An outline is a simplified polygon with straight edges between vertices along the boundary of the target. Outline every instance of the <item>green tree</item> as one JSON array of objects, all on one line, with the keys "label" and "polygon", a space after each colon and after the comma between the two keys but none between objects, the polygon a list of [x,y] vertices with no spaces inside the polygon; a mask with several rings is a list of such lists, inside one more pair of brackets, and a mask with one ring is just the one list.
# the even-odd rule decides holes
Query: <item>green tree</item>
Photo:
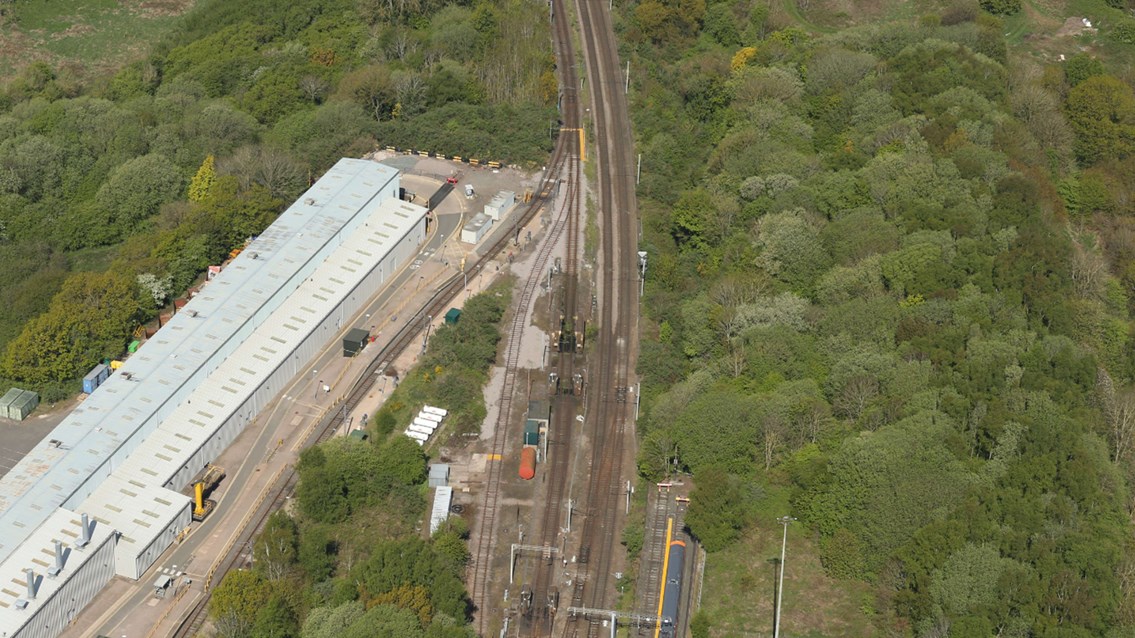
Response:
[{"label": "green tree", "polygon": [[300,635],[298,621],[295,611],[284,596],[279,593],[273,593],[268,598],[266,602],[257,615],[251,631],[252,638],[296,638]]},{"label": "green tree", "polygon": [[104,217],[96,232],[89,233],[86,245],[96,245],[112,243],[140,230],[140,224],[157,213],[162,204],[172,201],[181,195],[185,185],[180,168],[164,155],[155,153],[127,161],[116,168],[95,195],[95,202]]},{"label": "green tree", "polygon": [[1010,15],[1015,14],[1021,10],[1021,0],[980,0],[981,8],[988,12],[997,15]]},{"label": "green tree", "polygon": [[103,358],[119,355],[140,318],[141,312],[137,283],[124,272],[75,273],[65,281],[60,292],[53,297],[48,310],[28,323],[17,337],[9,343],[3,361],[5,376],[34,383],[73,379]]},{"label": "green tree", "polygon": [[1117,78],[1105,74],[1087,78],[1069,91],[1065,108],[1077,138],[1076,154],[1083,162],[1091,164],[1105,158],[1122,158],[1130,154],[1135,145],[1135,92],[1125,83]]},{"label": "green tree", "polygon": [[226,638],[244,638],[251,635],[261,611],[271,597],[271,589],[268,583],[256,573],[244,570],[237,570],[227,573],[211,596],[209,602],[209,615],[219,636]]},{"label": "green tree", "polygon": [[199,203],[205,201],[209,196],[212,188],[216,180],[215,161],[215,157],[211,154],[206,156],[199,169],[190,182],[188,192],[188,200]]},{"label": "green tree", "polygon": [[1075,87],[1090,78],[1104,75],[1105,71],[1102,63],[1099,59],[1084,52],[1079,52],[1067,58],[1064,66],[1065,80],[1069,87]]},{"label": "green tree", "polygon": [[686,518],[691,531],[708,552],[714,552],[723,549],[740,537],[741,531],[751,516],[751,505],[742,488],[741,480],[716,467],[708,467],[695,473],[694,478],[695,487],[690,496],[690,505]]},{"label": "green tree", "polygon": [[298,547],[298,530],[295,523],[289,515],[282,511],[277,511],[270,516],[263,530],[254,542],[254,565],[258,572],[273,581],[283,578],[297,561]]}]

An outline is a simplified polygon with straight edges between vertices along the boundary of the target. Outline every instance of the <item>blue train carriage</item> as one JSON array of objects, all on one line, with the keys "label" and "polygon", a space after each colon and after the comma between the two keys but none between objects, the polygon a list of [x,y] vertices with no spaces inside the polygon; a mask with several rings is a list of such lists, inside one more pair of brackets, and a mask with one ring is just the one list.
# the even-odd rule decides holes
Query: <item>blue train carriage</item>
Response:
[{"label": "blue train carriage", "polygon": [[677,631],[677,619],[680,602],[681,586],[686,545],[684,541],[677,540],[670,543],[669,550],[668,567],[665,576],[665,588],[663,598],[661,630],[658,635],[662,638],[675,638]]}]

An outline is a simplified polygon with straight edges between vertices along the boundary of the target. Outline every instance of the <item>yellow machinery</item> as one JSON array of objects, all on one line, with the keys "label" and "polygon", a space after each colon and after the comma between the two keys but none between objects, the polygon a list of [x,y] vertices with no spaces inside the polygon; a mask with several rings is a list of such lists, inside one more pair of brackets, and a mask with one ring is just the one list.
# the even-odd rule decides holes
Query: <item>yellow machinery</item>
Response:
[{"label": "yellow machinery", "polygon": [[209,464],[191,484],[193,489],[194,506],[192,517],[194,521],[202,521],[212,512],[216,505],[215,501],[207,498],[224,476],[224,470],[216,465]]}]

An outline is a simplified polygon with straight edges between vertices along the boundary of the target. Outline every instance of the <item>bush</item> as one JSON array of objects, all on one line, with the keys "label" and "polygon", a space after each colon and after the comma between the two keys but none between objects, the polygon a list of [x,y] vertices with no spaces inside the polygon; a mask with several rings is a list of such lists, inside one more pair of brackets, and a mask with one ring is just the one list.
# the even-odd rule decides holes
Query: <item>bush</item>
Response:
[{"label": "bush", "polygon": [[1013,15],[1020,11],[1022,7],[1021,0],[981,0],[980,4],[983,10],[995,15]]}]

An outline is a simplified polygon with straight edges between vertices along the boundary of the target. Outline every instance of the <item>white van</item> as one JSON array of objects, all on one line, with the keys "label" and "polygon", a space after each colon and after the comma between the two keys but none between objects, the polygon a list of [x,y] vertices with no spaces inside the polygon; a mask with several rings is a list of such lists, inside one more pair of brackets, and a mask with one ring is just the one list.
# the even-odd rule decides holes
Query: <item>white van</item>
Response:
[{"label": "white van", "polygon": [[467,198],[472,198],[476,195],[473,187],[471,184],[464,184],[465,194]]}]

